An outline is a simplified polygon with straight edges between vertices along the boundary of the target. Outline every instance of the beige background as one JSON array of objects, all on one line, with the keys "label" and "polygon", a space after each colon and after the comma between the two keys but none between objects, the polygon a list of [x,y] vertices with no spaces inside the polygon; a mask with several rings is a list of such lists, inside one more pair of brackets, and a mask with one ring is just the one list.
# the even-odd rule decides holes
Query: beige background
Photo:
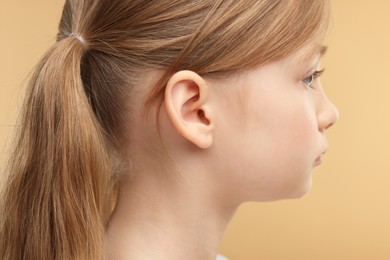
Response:
[{"label": "beige background", "polygon": [[[390,1],[384,0],[333,0],[333,20],[328,42],[330,49],[323,62],[324,66],[327,70],[323,78],[324,85],[329,96],[339,108],[341,115],[340,122],[327,134],[331,145],[322,166],[314,172],[314,186],[310,194],[300,200],[265,203],[249,203],[242,206],[230,225],[223,239],[221,252],[233,260],[390,260],[390,154],[388,150],[390,146],[390,86],[388,80],[390,68]],[[63,0],[6,1],[0,0],[0,158],[4,157],[3,149],[8,135],[13,130],[12,122],[27,74],[42,54],[54,41],[57,25],[61,12]]]}]

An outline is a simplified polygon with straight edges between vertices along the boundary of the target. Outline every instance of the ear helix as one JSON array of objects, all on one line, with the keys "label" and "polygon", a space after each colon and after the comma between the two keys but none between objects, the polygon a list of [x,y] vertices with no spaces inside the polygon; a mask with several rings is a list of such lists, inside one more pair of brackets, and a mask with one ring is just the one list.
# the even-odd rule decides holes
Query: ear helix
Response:
[{"label": "ear helix", "polygon": [[178,133],[192,143],[203,149],[210,147],[212,143],[212,129],[213,131],[212,120],[210,117],[210,109],[208,105],[208,87],[204,79],[194,72],[190,71],[179,71],[171,77],[166,87],[165,98],[165,104],[168,116]]}]

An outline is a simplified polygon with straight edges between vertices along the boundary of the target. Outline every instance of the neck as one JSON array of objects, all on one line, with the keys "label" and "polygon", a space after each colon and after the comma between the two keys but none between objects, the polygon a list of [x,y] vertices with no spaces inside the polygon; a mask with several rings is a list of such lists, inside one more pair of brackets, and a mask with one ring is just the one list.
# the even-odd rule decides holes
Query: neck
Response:
[{"label": "neck", "polygon": [[197,186],[197,183],[205,183],[193,180],[173,178],[173,175],[148,171],[139,171],[131,179],[122,183],[118,197],[117,206],[112,216],[108,229],[108,243],[109,259],[152,259],[156,260],[171,259],[206,259],[215,260],[219,247],[220,241],[225,229],[235,212],[238,206],[222,207],[218,200],[218,197],[211,187]]}]

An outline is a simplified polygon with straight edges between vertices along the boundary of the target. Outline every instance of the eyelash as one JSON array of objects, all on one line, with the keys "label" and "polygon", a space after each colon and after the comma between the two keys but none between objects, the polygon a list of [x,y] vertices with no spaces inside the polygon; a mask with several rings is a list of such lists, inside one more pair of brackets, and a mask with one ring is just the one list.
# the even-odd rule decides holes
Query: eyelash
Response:
[{"label": "eyelash", "polygon": [[[312,85],[314,81],[318,78],[323,74],[324,70],[319,70],[321,71],[315,71],[314,73],[307,77],[302,80],[303,83],[307,86],[311,88],[315,88]],[[307,82],[308,81],[310,82]]]}]

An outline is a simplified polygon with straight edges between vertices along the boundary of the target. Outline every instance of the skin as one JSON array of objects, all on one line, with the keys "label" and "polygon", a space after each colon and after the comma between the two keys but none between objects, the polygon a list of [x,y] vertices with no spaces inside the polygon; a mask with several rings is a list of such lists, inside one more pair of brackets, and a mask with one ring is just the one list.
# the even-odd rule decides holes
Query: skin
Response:
[{"label": "skin", "polygon": [[[311,174],[313,169],[320,164],[320,157],[327,149],[326,130],[338,120],[338,111],[326,96],[318,78],[308,87],[305,79],[318,69],[321,52],[318,44],[309,44],[285,59],[232,75],[222,80],[204,78],[191,71],[180,71],[173,75],[166,87],[164,101],[159,115],[161,140],[158,133],[155,117],[145,118],[142,113],[135,113],[130,134],[129,152],[131,159],[128,172],[123,175],[117,206],[112,216],[108,229],[108,246],[107,253],[109,259],[215,259],[224,230],[241,203],[249,201],[268,201],[297,198],[307,193],[311,186]],[[139,101],[146,100],[147,92],[140,91]],[[138,102],[135,111],[142,111],[142,102]],[[152,81],[143,83],[152,86]]]}]

